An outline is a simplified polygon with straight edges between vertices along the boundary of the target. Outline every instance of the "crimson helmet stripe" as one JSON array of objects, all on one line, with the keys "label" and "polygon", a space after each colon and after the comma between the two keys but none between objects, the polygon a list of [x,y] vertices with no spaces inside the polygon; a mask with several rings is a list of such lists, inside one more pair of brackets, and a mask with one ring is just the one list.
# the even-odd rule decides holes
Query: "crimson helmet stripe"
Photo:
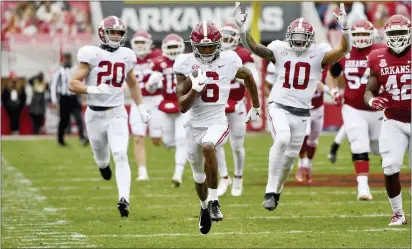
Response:
[{"label": "crimson helmet stripe", "polygon": [[207,38],[208,34],[207,36],[207,22],[205,19],[203,22],[203,34],[204,38]]}]

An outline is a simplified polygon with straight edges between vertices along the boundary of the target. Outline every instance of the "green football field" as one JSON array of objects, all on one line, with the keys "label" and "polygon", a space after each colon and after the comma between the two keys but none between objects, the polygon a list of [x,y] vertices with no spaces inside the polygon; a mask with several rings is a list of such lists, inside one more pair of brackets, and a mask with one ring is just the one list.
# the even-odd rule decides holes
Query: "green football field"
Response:
[{"label": "green football field", "polygon": [[[368,202],[356,201],[356,182],[347,141],[342,145],[336,165],[331,165],[326,157],[333,135],[322,135],[314,162],[314,182],[312,186],[295,184],[294,175],[290,177],[281,196],[280,204],[275,211],[270,212],[261,207],[267,180],[268,151],[273,139],[269,134],[252,134],[246,138],[246,163],[244,175],[244,194],[240,197],[231,197],[230,192],[220,198],[224,220],[219,223],[214,223],[209,235],[201,235],[198,229],[199,202],[196,195],[189,165],[187,165],[183,185],[177,189],[171,187],[171,179],[174,169],[174,151],[154,147],[147,140],[148,162],[150,182],[135,182],[137,169],[130,145],[129,158],[132,169],[132,182],[130,216],[126,219],[121,219],[116,207],[117,201],[117,190],[114,176],[111,181],[103,180],[94,162],[90,147],[82,147],[74,137],[69,139],[70,148],[58,148],[55,140],[2,141],[2,226],[1,235],[3,248],[29,248],[33,247],[50,248],[140,248],[145,247],[172,248],[250,248],[255,247],[274,248],[410,248],[410,225],[399,227],[387,227],[391,217],[391,210],[383,185],[383,177],[379,158],[371,156],[371,190],[375,200]],[[402,177],[404,209],[410,219],[409,167],[405,157]],[[229,172],[233,172],[233,160],[227,143],[226,148]]]}]

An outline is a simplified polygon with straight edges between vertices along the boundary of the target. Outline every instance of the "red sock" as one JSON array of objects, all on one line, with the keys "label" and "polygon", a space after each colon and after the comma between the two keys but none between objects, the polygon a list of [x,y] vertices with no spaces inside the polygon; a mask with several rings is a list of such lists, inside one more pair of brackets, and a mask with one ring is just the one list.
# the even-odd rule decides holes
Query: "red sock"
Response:
[{"label": "red sock", "polygon": [[316,145],[315,147],[308,145],[306,147],[307,155],[308,159],[313,159],[316,149]]},{"label": "red sock", "polygon": [[369,170],[369,161],[355,161],[354,163],[355,169],[355,171],[357,175],[362,174],[368,174]]},{"label": "red sock", "polygon": [[307,152],[307,142],[308,136],[305,136],[301,149],[299,153],[299,157],[302,158],[304,157],[306,152]]}]

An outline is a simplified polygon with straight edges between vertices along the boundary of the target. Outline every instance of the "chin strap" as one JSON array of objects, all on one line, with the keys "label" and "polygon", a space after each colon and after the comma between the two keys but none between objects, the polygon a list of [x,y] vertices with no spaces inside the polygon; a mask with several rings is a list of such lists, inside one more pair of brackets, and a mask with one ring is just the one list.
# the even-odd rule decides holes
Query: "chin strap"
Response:
[{"label": "chin strap", "polygon": [[119,47],[117,48],[113,48],[107,45],[101,44],[100,47],[101,48],[107,51],[112,52],[116,51]]}]

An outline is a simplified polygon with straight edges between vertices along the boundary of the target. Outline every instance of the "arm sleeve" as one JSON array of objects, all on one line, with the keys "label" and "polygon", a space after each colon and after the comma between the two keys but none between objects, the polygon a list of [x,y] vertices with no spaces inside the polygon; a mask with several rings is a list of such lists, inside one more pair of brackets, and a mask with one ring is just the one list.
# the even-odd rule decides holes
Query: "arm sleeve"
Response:
[{"label": "arm sleeve", "polygon": [[83,46],[85,47],[80,48],[77,54],[77,59],[79,63],[86,63],[90,65],[91,67],[93,66],[97,66],[94,64],[96,64],[95,60],[93,58],[96,56],[90,56],[92,55],[91,50],[92,52],[92,47],[88,46]]},{"label": "arm sleeve", "polygon": [[339,62],[335,63],[331,66],[329,70],[332,76],[336,78],[337,77],[340,75],[343,70]]}]

